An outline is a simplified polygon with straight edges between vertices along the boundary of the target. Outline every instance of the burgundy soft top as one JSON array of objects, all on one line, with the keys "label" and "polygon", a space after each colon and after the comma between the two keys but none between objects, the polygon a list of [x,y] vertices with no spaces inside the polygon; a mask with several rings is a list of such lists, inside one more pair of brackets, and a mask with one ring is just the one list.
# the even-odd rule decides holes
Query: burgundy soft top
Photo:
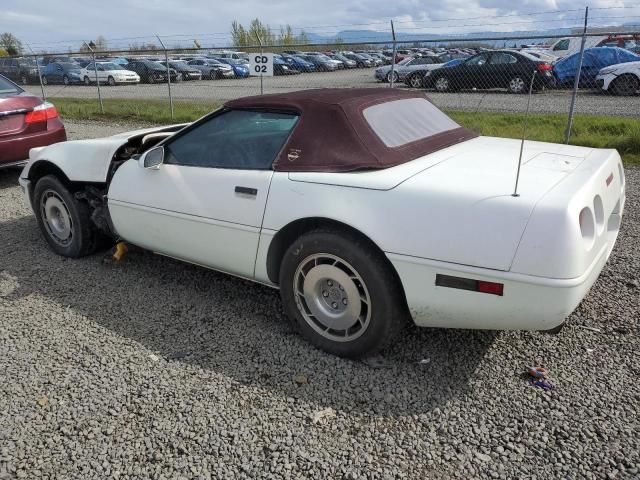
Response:
[{"label": "burgundy soft top", "polygon": [[422,156],[475,137],[476,133],[461,127],[451,129],[395,147],[388,147],[373,130],[362,113],[368,107],[392,101],[413,98],[427,99],[422,93],[389,88],[361,88],[357,89],[320,89],[240,98],[226,102],[225,107],[233,109],[263,109],[297,113],[300,117],[293,131],[273,164],[274,169],[280,171],[311,171],[334,172],[386,168],[410,161]]}]

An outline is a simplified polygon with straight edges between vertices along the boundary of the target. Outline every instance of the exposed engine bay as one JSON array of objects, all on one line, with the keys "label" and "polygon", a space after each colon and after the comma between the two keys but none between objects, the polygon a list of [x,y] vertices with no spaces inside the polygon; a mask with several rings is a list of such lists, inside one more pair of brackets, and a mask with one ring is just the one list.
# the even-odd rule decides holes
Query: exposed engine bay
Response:
[{"label": "exposed engine bay", "polygon": [[171,126],[149,133],[145,133],[133,136],[123,145],[114,154],[110,164],[105,184],[86,184],[83,189],[75,192],[75,197],[87,202],[91,210],[91,219],[98,229],[108,236],[118,240],[118,235],[113,226],[109,213],[106,200],[109,185],[115,173],[119,167],[127,161],[145,152],[171,136],[189,124],[180,124]]}]

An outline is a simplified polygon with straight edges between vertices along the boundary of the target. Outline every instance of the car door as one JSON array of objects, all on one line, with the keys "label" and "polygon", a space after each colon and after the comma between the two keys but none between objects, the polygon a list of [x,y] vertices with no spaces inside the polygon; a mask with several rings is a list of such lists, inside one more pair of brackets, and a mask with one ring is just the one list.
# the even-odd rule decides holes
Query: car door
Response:
[{"label": "car door", "polygon": [[130,242],[169,256],[249,278],[253,278],[260,231],[269,188],[273,173],[272,165],[298,119],[295,114],[234,110],[224,110],[200,121],[171,138],[163,145],[164,161],[157,169],[141,168],[140,163],[132,159],[118,169],[109,188],[108,197],[109,211],[118,234]]},{"label": "car door", "polygon": [[522,72],[519,72],[517,67],[518,63],[518,59],[513,55],[507,52],[493,52],[490,57],[488,63],[485,67],[486,77],[484,84],[484,88],[502,88],[506,87],[511,79],[515,76],[522,77]]},{"label": "car door", "polygon": [[459,80],[462,88],[487,88],[491,83],[489,79],[488,68],[488,61],[491,53],[482,53],[468,59],[465,63],[463,63],[458,70],[460,76]]}]

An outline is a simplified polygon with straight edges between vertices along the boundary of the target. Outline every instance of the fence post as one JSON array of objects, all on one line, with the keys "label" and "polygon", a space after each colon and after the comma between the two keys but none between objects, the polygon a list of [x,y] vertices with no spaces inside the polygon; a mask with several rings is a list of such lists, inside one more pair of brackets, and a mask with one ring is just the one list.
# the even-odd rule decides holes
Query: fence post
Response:
[{"label": "fence post", "polygon": [[585,47],[588,21],[588,5],[585,9],[583,34],[581,41],[581,45],[576,75],[574,80],[574,84],[570,107],[567,128],[565,134],[565,143],[568,144],[570,139],[573,121],[575,107],[579,85]]},{"label": "fence post", "polygon": [[105,113],[102,99],[101,94],[100,84],[97,71],[97,67],[95,53],[92,47],[85,41],[84,43],[90,51],[92,56],[92,59],[94,67],[94,72],[96,83],[101,112],[103,114]]},{"label": "fence post", "polygon": [[38,61],[38,57],[32,49],[29,44],[26,44],[28,48],[31,52],[33,54],[34,60],[36,64],[36,68],[38,73],[39,82],[41,87],[42,97],[43,101],[46,100],[46,96],[43,83],[42,81],[42,77]]},{"label": "fence post", "polygon": [[159,35],[157,33],[156,36],[160,43],[164,51],[165,55],[165,59],[167,74],[167,80],[168,90],[170,109],[171,119],[174,120],[174,107],[173,103],[171,87],[170,70],[170,66],[168,56],[168,52],[166,48]]},{"label": "fence post", "polygon": [[[262,41],[260,36],[256,31],[256,37],[258,42],[260,46],[260,50],[261,56],[264,52],[263,51],[263,46]],[[264,94],[263,87],[263,76],[261,72],[260,79],[260,95],[262,95]]]},{"label": "fence post", "polygon": [[390,73],[390,88],[394,88],[395,67],[397,47],[396,38],[393,20],[390,21],[391,26],[391,30],[393,42],[392,55],[392,59]]}]

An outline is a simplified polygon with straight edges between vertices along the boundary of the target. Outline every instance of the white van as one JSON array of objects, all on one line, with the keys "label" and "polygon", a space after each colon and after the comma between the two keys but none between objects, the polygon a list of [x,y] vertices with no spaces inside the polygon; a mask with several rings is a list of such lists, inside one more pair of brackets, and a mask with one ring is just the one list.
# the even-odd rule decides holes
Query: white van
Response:
[{"label": "white van", "polygon": [[[580,50],[582,38],[580,37],[564,37],[566,38],[561,38],[555,41],[545,52],[559,58],[572,54]],[[586,36],[585,48],[589,48],[597,46],[601,41],[607,38],[606,36]]]}]

